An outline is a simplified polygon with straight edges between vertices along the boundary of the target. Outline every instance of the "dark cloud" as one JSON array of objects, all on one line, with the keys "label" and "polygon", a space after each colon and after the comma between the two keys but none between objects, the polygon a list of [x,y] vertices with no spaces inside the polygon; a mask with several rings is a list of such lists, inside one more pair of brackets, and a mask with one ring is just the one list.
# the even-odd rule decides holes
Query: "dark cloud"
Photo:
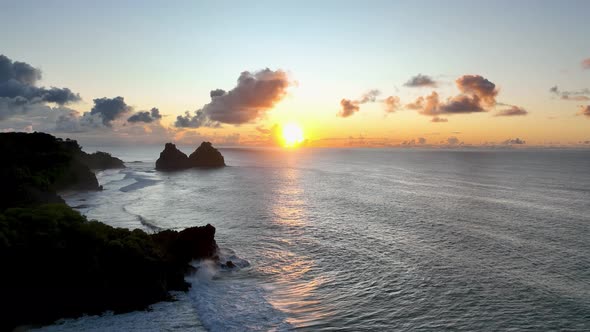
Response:
[{"label": "dark cloud", "polygon": [[343,99],[340,101],[341,109],[337,115],[344,118],[348,117],[352,115],[360,110],[360,106],[359,105],[371,102],[375,102],[380,94],[380,90],[374,89],[370,90],[364,94],[358,100]]},{"label": "dark cloud", "polygon": [[520,139],[520,138],[517,138],[513,139],[508,139],[503,142],[503,144],[510,145],[521,145],[526,144],[526,141]]},{"label": "dark cloud", "polygon": [[186,111],[184,116],[177,116],[174,126],[178,128],[192,128],[209,127],[213,127],[215,128],[220,127],[220,123],[213,121],[207,116],[203,110],[194,111],[194,115],[191,115],[190,112]]},{"label": "dark cloud", "polygon": [[385,106],[385,111],[388,113],[392,113],[398,110],[401,106],[400,98],[396,96],[389,96],[383,100],[383,102]]},{"label": "dark cloud", "polygon": [[42,78],[42,74],[40,70],[24,62],[13,61],[4,55],[0,55],[0,121],[7,118],[26,111],[31,108],[24,106],[46,103],[54,103],[61,105],[81,100],[79,95],[66,88],[58,88],[54,87],[48,88],[36,86],[37,82]]},{"label": "dark cloud", "polygon": [[160,113],[158,108],[153,108],[149,111],[141,111],[134,114],[130,117],[129,117],[127,121],[131,123],[141,122],[150,123],[154,121],[156,121],[162,118],[162,116]]},{"label": "dark cloud", "polygon": [[431,119],[431,122],[438,123],[444,123],[448,122],[448,119],[439,117],[437,116],[436,116]]},{"label": "dark cloud", "polygon": [[512,105],[512,106],[506,109],[502,110],[495,114],[495,116],[523,116],[528,114],[528,112],[524,108]]},{"label": "dark cloud", "polygon": [[226,91],[222,89],[215,89],[210,91],[210,96],[211,98],[216,97],[222,96],[226,94]]},{"label": "dark cloud", "polygon": [[357,101],[352,101],[348,99],[342,99],[340,102],[341,107],[341,111],[338,114],[338,116],[345,118],[350,116],[359,111],[361,109],[360,108]]},{"label": "dark cloud", "polygon": [[237,86],[228,92],[218,89],[210,91],[211,102],[203,107],[202,111],[204,115],[210,122],[199,120],[198,123],[215,123],[240,124],[253,122],[261,118],[286,96],[287,90],[291,83],[286,72],[279,70],[274,71],[267,68],[267,69],[252,73],[248,71],[242,72],[237,81]]},{"label": "dark cloud", "polygon": [[562,91],[557,86],[553,86],[548,90],[553,94],[557,96],[562,100],[577,101],[590,101],[590,88],[583,88],[578,90]]},{"label": "dark cloud", "polygon": [[112,121],[126,113],[131,111],[131,107],[126,104],[123,97],[119,96],[112,98],[100,98],[94,99],[94,106],[89,113],[92,115],[99,115],[101,118],[104,125],[108,127],[112,127]]},{"label": "dark cloud", "polygon": [[411,78],[405,83],[404,82],[404,86],[409,87],[436,87],[437,85],[436,81],[434,81],[431,77],[426,75],[419,74]]},{"label": "dark cloud", "polygon": [[581,65],[583,69],[590,69],[590,58],[587,58],[581,61]]},{"label": "dark cloud", "polygon": [[590,117],[590,105],[586,105],[586,106],[581,105],[580,108],[580,110],[578,114],[583,115],[589,117]]},{"label": "dark cloud", "polygon": [[466,95],[460,95],[454,97],[450,99],[445,103],[439,105],[438,111],[443,114],[451,114],[470,113],[483,112],[487,111],[483,107],[480,98],[476,95],[472,96]]}]

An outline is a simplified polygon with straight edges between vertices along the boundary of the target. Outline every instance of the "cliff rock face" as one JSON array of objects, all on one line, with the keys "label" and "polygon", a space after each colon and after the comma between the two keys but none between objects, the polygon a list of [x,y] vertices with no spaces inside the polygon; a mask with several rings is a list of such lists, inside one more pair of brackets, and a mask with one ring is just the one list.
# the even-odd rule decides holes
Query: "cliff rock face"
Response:
[{"label": "cliff rock face", "polygon": [[102,170],[107,169],[125,168],[124,162],[120,159],[112,156],[108,153],[99,151],[89,154],[82,151],[79,156],[79,160],[90,169]]},{"label": "cliff rock face", "polygon": [[154,234],[148,234],[144,231],[115,228],[96,221],[90,221],[64,204],[55,204],[26,208],[10,208],[0,212],[0,259],[2,266],[0,277],[0,310],[2,314],[0,321],[0,331],[6,331],[23,324],[50,323],[60,318],[79,316],[83,314],[99,314],[107,310],[122,312],[143,309],[150,304],[168,299],[170,290],[186,291],[189,286],[184,279],[185,274],[191,270],[190,260],[202,258],[214,258],[217,252],[217,245],[214,238],[215,230],[214,226],[192,227],[179,232],[169,230]]},{"label": "cliff rock face", "polygon": [[76,141],[67,139],[63,140],[44,133],[0,133],[0,153],[3,157],[0,166],[0,208],[58,202],[64,202],[54,191],[67,189],[86,190],[99,190],[100,186],[93,172],[80,160],[85,154]]},{"label": "cliff rock face", "polygon": [[189,167],[189,160],[186,154],[185,154],[176,148],[175,144],[170,143],[166,143],[164,150],[160,153],[160,157],[156,162],[156,170],[178,170],[185,169]]},{"label": "cliff rock face", "polygon": [[202,142],[200,146],[189,156],[189,163],[191,167],[221,167],[225,166],[224,158],[220,152],[212,146],[211,142]]},{"label": "cliff rock face", "polygon": [[[192,227],[179,232],[168,230],[152,235],[138,229],[132,230],[112,227],[97,221],[90,221],[66,205],[56,191],[63,189],[99,190],[100,186],[91,168],[100,169],[124,166],[122,161],[105,153],[85,154],[75,140],[63,140],[44,133],[0,133],[0,219],[0,261],[2,269],[0,275],[0,331],[10,330],[20,325],[50,323],[60,318],[75,317],[84,314],[99,314],[107,310],[118,312],[145,309],[148,305],[170,298],[169,290],[187,290],[189,286],[183,278],[191,269],[190,260],[217,257],[217,245],[214,238],[215,230],[214,226]],[[162,153],[167,161],[180,154],[180,164],[188,165],[188,157],[171,145]]]}]

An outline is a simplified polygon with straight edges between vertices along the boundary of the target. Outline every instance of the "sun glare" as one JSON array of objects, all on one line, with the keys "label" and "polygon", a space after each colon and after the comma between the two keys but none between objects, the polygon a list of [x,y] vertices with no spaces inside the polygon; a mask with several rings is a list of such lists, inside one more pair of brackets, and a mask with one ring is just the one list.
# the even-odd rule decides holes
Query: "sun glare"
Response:
[{"label": "sun glare", "polygon": [[304,141],[304,136],[302,128],[298,124],[292,123],[288,123],[283,126],[282,130],[282,134],[285,147],[294,147],[300,144]]}]

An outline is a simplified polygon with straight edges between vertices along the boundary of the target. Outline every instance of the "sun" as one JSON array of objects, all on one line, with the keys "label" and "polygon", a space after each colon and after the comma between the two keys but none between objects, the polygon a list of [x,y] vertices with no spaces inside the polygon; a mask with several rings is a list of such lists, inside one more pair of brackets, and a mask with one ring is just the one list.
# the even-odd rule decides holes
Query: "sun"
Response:
[{"label": "sun", "polygon": [[304,140],[304,134],[302,128],[298,124],[294,123],[288,123],[283,126],[282,131],[283,141],[285,147],[294,147],[300,145]]}]

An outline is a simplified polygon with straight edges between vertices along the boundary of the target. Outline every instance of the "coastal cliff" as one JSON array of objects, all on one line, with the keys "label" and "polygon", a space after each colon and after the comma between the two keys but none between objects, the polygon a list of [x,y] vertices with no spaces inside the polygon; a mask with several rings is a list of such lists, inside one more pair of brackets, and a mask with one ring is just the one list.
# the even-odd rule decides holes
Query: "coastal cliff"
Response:
[{"label": "coastal cliff", "polygon": [[99,190],[100,186],[90,168],[119,167],[123,165],[107,154],[86,155],[76,141],[59,139],[47,134],[0,133],[0,152],[6,156],[0,166],[1,199],[0,208],[0,263],[3,271],[0,275],[0,309],[3,317],[0,321],[0,330],[9,330],[20,325],[51,323],[57,319],[107,311],[123,312],[147,308],[150,304],[170,298],[168,292],[172,290],[187,291],[190,285],[184,281],[185,274],[191,271],[190,260],[216,257],[218,248],[215,239],[215,228],[210,225],[188,228],[180,232],[168,230],[152,235],[138,229],[132,230],[117,228],[87,218],[66,205],[55,191],[69,189]]}]

